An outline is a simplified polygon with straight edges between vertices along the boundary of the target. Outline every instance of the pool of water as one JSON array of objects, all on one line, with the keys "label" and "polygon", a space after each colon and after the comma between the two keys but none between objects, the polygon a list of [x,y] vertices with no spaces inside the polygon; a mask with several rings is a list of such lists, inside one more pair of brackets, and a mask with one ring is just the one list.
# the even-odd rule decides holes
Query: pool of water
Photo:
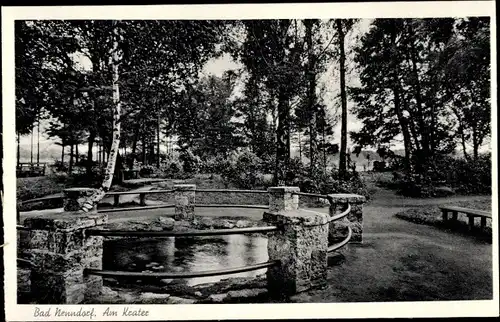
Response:
[{"label": "pool of water", "polygon": [[[226,236],[192,237],[176,237],[157,239],[125,239],[104,241],[103,269],[108,270],[133,271],[138,272],[149,270],[157,272],[192,272],[239,267],[268,261],[267,248],[267,238],[259,236],[239,235],[228,235]],[[187,279],[187,285],[193,285],[219,281],[224,278],[235,277],[253,277],[265,273],[266,269],[227,275],[195,278]]]}]

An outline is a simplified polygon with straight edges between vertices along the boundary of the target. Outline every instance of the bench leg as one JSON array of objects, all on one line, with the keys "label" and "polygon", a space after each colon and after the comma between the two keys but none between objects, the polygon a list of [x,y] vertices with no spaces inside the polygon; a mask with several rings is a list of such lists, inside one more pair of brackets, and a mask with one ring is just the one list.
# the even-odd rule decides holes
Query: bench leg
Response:
[{"label": "bench leg", "polygon": [[454,211],[452,213],[452,219],[455,223],[458,219],[458,212]]},{"label": "bench leg", "polygon": [[442,210],[442,212],[443,222],[447,222],[448,218],[448,212],[446,210]]},{"label": "bench leg", "polygon": [[481,217],[481,229],[484,230],[486,226],[486,222],[487,218],[485,217]]},{"label": "bench leg", "polygon": [[146,206],[146,200],[145,202],[146,195],[144,194],[140,194],[140,206]]},{"label": "bench leg", "polygon": [[475,217],[470,215],[468,216],[469,226],[469,231],[472,231],[474,227],[474,219]]},{"label": "bench leg", "polygon": [[119,207],[119,201],[120,195],[114,195],[114,202],[113,206],[117,207],[118,205]]}]

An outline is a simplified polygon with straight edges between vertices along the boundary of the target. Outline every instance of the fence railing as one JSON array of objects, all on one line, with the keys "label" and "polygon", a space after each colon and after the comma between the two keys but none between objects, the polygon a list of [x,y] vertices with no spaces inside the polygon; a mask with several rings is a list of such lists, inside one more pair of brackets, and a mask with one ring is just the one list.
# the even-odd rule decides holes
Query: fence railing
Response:
[{"label": "fence railing", "polygon": [[[146,206],[146,195],[174,193],[179,190],[172,189],[164,190],[135,191],[115,192],[107,192],[104,197],[113,196],[114,198],[113,206],[119,206],[119,197],[123,195],[139,195],[139,205],[145,209],[168,208],[173,205]],[[253,194],[267,194],[267,191],[263,190],[242,190],[232,189],[234,190],[226,189],[196,189],[196,192],[203,193],[230,193]],[[20,205],[25,205],[40,202],[59,199],[63,200],[64,198],[63,194],[58,195],[31,199],[17,202]],[[237,205],[243,208],[251,208],[262,209],[267,208],[267,206],[255,205]],[[115,211],[123,211],[136,210],[140,207],[131,207],[127,208],[123,208]],[[196,204],[197,207],[215,207],[218,205],[204,204]],[[228,208],[234,206],[227,204],[220,204],[220,208]],[[113,212],[108,209],[104,212]]]},{"label": "fence railing", "polygon": [[224,269],[193,272],[178,272],[180,273],[164,272],[146,273],[140,272],[118,271],[107,270],[87,269],[83,272],[89,275],[96,275],[104,277],[119,277],[130,278],[153,279],[178,279],[191,278],[215,276],[234,274],[267,268],[279,265],[281,263],[277,260],[233,268]]},{"label": "fence railing", "polygon": [[[353,235],[353,229],[347,224],[348,235],[341,242],[328,246],[328,231],[318,226],[325,225],[330,226],[334,222],[345,218],[354,210],[359,212],[359,207],[354,209],[343,194],[339,204],[346,207],[339,213],[335,213],[338,209],[334,206],[334,198],[330,195],[325,195],[299,192],[296,187],[284,187],[270,188],[269,192],[258,190],[195,189],[191,186],[172,190],[159,190],[135,192],[111,192],[106,195],[117,196],[131,194],[145,195],[159,193],[176,193],[176,204],[168,204],[103,210],[99,212],[125,211],[167,208],[176,208],[176,216],[178,211],[185,211],[188,207],[241,208],[247,208],[268,209],[264,216],[267,226],[261,226],[245,228],[217,229],[177,231],[151,231],[117,230],[105,229],[98,227],[107,221],[107,215],[98,213],[93,215],[103,219],[99,225],[97,218],[94,224],[79,228],[84,238],[111,237],[140,238],[197,237],[240,234],[271,233],[268,237],[268,243],[274,243],[268,248],[269,254],[269,261],[240,267],[194,272],[141,272],[119,271],[98,269],[94,266],[86,268],[83,274],[105,277],[139,278],[139,279],[188,278],[233,274],[266,268],[272,268],[271,273],[267,275],[268,287],[275,290],[286,285],[301,285],[302,281],[290,283],[288,279],[315,278],[323,279],[325,275],[320,274],[315,277],[306,272],[288,275],[288,266],[297,263],[310,261],[310,264],[295,268],[300,270],[317,265],[321,266],[314,272],[326,269],[326,260],[323,264],[321,258],[315,259],[305,255],[316,249],[321,249],[332,252],[344,247],[351,239]],[[255,205],[213,204],[194,204],[194,192],[211,193],[254,193],[258,194],[269,193],[269,206]],[[298,210],[298,199],[292,196],[301,196],[327,199],[330,203],[330,215],[316,212]],[[36,221],[28,221],[28,227],[17,225],[18,231],[34,229],[48,229],[49,234],[60,234],[57,229],[52,233],[50,229],[57,226],[53,224],[42,224]],[[55,213],[52,218],[47,219],[61,224],[60,220],[67,221],[75,225],[89,224],[89,220],[78,220],[78,214],[60,219]],[[309,236],[316,239],[321,245],[314,243],[302,243],[297,240],[301,236]],[[19,259],[19,264],[35,265],[36,261],[30,256],[30,260]],[[70,234],[76,233],[73,229],[61,234]],[[192,213],[183,220],[193,220]],[[283,244],[297,245],[297,249],[284,245]],[[57,197],[38,198],[38,200],[53,199]],[[60,248],[52,246],[47,251]],[[287,215],[287,210],[294,210]],[[102,258],[102,243],[100,252]],[[297,215],[302,219],[296,220]],[[284,293],[295,292],[289,290]],[[82,254],[86,254],[82,248]],[[311,216],[315,218],[312,222]],[[36,244],[35,249],[40,246]],[[95,256],[90,259],[95,260]]]}]

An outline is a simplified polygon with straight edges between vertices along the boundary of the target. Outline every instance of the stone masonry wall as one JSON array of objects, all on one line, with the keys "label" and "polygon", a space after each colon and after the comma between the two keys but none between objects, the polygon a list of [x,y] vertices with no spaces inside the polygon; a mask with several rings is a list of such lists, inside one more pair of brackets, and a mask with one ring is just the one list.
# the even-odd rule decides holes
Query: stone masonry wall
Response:
[{"label": "stone masonry wall", "polygon": [[38,304],[77,304],[83,302],[86,298],[90,298],[99,294],[102,288],[102,278],[98,276],[84,275],[84,268],[102,269],[103,236],[85,236],[84,230],[107,223],[107,214],[84,214],[69,212],[64,213],[50,214],[26,219],[23,224],[30,230],[27,240],[27,248],[23,251],[22,255],[34,264],[31,271],[31,291]]}]

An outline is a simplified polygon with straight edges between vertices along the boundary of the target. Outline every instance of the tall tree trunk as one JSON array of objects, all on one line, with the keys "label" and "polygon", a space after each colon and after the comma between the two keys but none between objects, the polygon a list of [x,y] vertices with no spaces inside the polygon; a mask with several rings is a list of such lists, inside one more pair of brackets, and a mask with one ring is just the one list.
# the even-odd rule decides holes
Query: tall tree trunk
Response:
[{"label": "tall tree trunk", "polygon": [[459,132],[461,140],[461,144],[463,153],[465,160],[470,161],[470,158],[467,152],[466,145],[466,140],[464,131],[463,126],[460,121],[459,126]]},{"label": "tall tree trunk", "polygon": [[[424,162],[431,154],[429,138],[429,128],[430,124],[426,124],[422,97],[422,93],[419,74],[417,64],[417,54],[415,50],[415,44],[412,42],[410,42],[409,54],[412,68],[411,71],[414,78],[415,85],[414,86],[415,96],[418,113],[419,122],[421,134],[421,143],[424,160],[420,160],[420,162]],[[409,30],[411,34],[413,34],[413,30],[410,24]]]},{"label": "tall tree trunk", "polygon": [[299,130],[298,134],[298,138],[299,150],[299,157],[301,164],[302,162],[302,149],[301,138],[301,134]]},{"label": "tall tree trunk", "polygon": [[31,144],[30,151],[31,157],[30,162],[32,166],[33,163],[33,144],[34,146],[33,138],[34,140],[33,134],[34,130],[34,126],[32,126],[31,131]]},{"label": "tall tree trunk", "polygon": [[132,148],[131,157],[129,160],[129,168],[131,169],[133,167],[134,161],[136,158],[136,153],[137,145],[139,134],[139,126],[137,123],[135,130],[134,136],[132,144]]},{"label": "tall tree trunk", "polygon": [[99,140],[97,143],[97,161],[99,165],[101,165],[102,159],[102,150]]},{"label": "tall tree trunk", "polygon": [[119,65],[120,61],[119,48],[119,41],[121,41],[121,37],[116,20],[112,21],[113,27],[113,36],[112,63],[113,79],[112,88],[113,96],[112,94],[114,108],[113,109],[113,122],[112,141],[109,158],[107,164],[103,181],[99,189],[91,196],[87,199],[80,210],[82,212],[87,212],[93,209],[104,196],[109,189],[111,185],[120,142],[120,132],[121,128],[120,123],[121,105],[119,91]]},{"label": "tall tree trunk", "polygon": [[289,107],[287,98],[284,89],[280,89],[278,96],[278,116],[277,121],[278,121],[276,133],[277,144],[276,151],[275,178],[276,185],[287,185],[287,175],[290,155],[289,142]]},{"label": "tall tree trunk", "polygon": [[404,163],[405,170],[408,174],[410,170],[411,146],[411,141],[410,134],[408,129],[408,125],[404,116],[403,115],[400,104],[400,90],[398,85],[394,86],[393,90],[394,96],[394,105],[397,117],[402,131],[404,144],[405,154]]},{"label": "tall tree trunk", "polygon": [[160,168],[160,117],[158,113],[157,128],[157,160],[157,164],[156,162],[158,168]]},{"label": "tall tree trunk", "polygon": [[65,145],[63,144],[61,144],[62,148],[61,153],[61,166],[63,169],[64,165],[64,155],[65,157],[64,153]]},{"label": "tall tree trunk", "polygon": [[326,121],[322,122],[322,131],[323,149],[323,170],[324,168],[323,174],[326,175],[327,169],[327,163],[326,146],[326,141],[325,126],[325,122]]},{"label": "tall tree trunk", "polygon": [[75,145],[75,163],[78,164],[78,142],[76,142]]},{"label": "tall tree trunk", "polygon": [[154,165],[155,163],[155,147],[154,140],[152,137],[149,147],[149,164]]},{"label": "tall tree trunk", "polygon": [[340,63],[340,82],[341,104],[341,144],[340,149],[339,172],[339,176],[341,180],[345,180],[347,172],[347,100],[345,78],[345,59],[346,61],[344,45],[345,40],[345,36],[341,19],[337,19],[336,22],[338,35],[340,54],[339,65]]},{"label": "tall tree trunk", "polygon": [[402,95],[401,100],[403,104],[404,110],[406,110],[409,114],[408,126],[412,137],[413,137],[413,140],[415,147],[416,150],[419,151],[421,150],[420,142],[419,141],[418,134],[416,130],[414,120],[415,118],[413,113],[408,107],[408,103],[404,95]]},{"label": "tall tree trunk", "polygon": [[17,134],[17,166],[21,165],[20,164],[20,136],[18,132]]},{"label": "tall tree trunk", "polygon": [[308,61],[306,73],[306,76],[308,80],[308,97],[307,106],[309,114],[309,148],[310,146],[309,155],[310,160],[309,171],[310,176],[313,177],[315,172],[318,167],[317,160],[318,151],[317,138],[317,121],[316,98],[316,83],[315,62],[315,58],[312,37],[312,30],[314,22],[307,18],[304,22],[306,30],[306,41],[308,48]]},{"label": "tall tree trunk", "polygon": [[74,145],[72,142],[70,145],[70,158],[68,171],[70,175],[71,174],[73,169],[74,155]]},{"label": "tall tree trunk", "polygon": [[143,165],[145,165],[147,164],[146,147],[146,143],[145,134],[143,134],[142,139],[142,161]]},{"label": "tall tree trunk", "polygon": [[39,165],[40,161],[40,117],[38,113],[37,115],[37,165]]},{"label": "tall tree trunk", "polygon": [[479,151],[479,143],[477,130],[476,126],[473,126],[472,136],[473,142],[473,160],[476,161],[478,160],[479,154],[478,149]]},{"label": "tall tree trunk", "polygon": [[90,131],[88,139],[88,146],[87,157],[86,172],[87,176],[90,176],[92,173],[92,169],[93,155],[92,151],[95,138],[95,133],[92,131]]}]

